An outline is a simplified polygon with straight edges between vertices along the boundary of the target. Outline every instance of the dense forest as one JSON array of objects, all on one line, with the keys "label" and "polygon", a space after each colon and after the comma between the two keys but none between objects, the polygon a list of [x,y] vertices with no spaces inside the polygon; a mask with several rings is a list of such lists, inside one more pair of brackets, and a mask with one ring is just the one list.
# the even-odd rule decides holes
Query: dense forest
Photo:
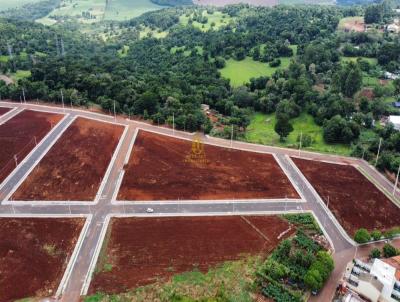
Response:
[{"label": "dense forest", "polygon": [[[60,103],[62,89],[66,102],[84,107],[96,102],[106,111],[113,110],[114,101],[118,112],[147,119],[159,124],[172,122],[173,114],[177,128],[189,131],[201,130],[216,135],[229,137],[232,124],[235,137],[240,138],[248,126],[252,112],[276,113],[277,122],[275,129],[283,141],[293,129],[291,121],[304,112],[311,115],[317,125],[322,127],[325,143],[351,145],[353,155],[373,160],[382,137],[384,147],[377,167],[395,172],[400,162],[400,135],[390,124],[384,127],[378,126],[380,118],[397,111],[385,101],[385,97],[400,95],[400,80],[392,81],[390,85],[378,85],[373,88],[374,101],[360,94],[364,75],[379,76],[386,72],[397,73],[400,69],[400,37],[383,32],[384,24],[394,18],[393,5],[386,3],[364,7],[296,6],[281,6],[270,8],[239,5],[207,9],[205,14],[202,9],[193,6],[172,8],[151,12],[129,21],[104,23],[104,32],[110,35],[106,40],[98,35],[83,34],[73,26],[60,26],[48,27],[27,21],[0,18],[0,72],[4,74],[12,74],[19,70],[29,70],[32,75],[8,86],[0,81],[0,97],[19,100],[23,87],[28,98]],[[253,78],[245,85],[234,87],[227,78],[222,77],[220,70],[231,60],[240,61],[247,59],[280,67],[282,59],[291,59],[287,68],[278,68],[272,75]],[[370,18],[376,30],[363,32],[337,31],[341,19],[360,15]],[[218,122],[223,130],[212,129],[214,123],[201,108],[201,104],[207,104],[220,115]],[[221,25],[207,19],[218,13],[228,20]],[[312,139],[304,135],[302,145],[306,148]],[[360,59],[342,62],[343,57],[360,57]],[[371,59],[377,59],[377,64],[371,65]],[[148,32],[144,37],[141,33],[145,28]],[[187,24],[182,24],[182,18],[186,18]],[[161,37],[156,36],[161,33],[166,33]]]}]

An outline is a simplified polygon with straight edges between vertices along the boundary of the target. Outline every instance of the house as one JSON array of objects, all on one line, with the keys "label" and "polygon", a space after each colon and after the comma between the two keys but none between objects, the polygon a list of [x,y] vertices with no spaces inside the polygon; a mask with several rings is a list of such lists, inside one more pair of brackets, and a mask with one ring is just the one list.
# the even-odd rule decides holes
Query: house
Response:
[{"label": "house", "polygon": [[392,115],[390,116],[389,117],[388,122],[393,124],[395,129],[398,130],[400,130],[400,116],[396,116]]},{"label": "house", "polygon": [[400,75],[396,73],[386,72],[388,71],[384,72],[384,77],[387,79],[391,80],[395,80],[399,78],[400,78]]},{"label": "house", "polygon": [[375,259],[370,265],[357,259],[347,265],[345,274],[345,278],[347,282],[346,285],[350,291],[356,293],[359,299],[366,301],[377,302],[400,302],[400,280],[396,279],[397,273],[396,267],[379,259]]},{"label": "house", "polygon": [[393,107],[398,108],[400,108],[400,101],[397,101],[392,103]]},{"label": "house", "polygon": [[388,26],[386,28],[387,32],[392,33],[400,33],[400,26],[396,24],[393,23],[393,24],[386,25]]}]

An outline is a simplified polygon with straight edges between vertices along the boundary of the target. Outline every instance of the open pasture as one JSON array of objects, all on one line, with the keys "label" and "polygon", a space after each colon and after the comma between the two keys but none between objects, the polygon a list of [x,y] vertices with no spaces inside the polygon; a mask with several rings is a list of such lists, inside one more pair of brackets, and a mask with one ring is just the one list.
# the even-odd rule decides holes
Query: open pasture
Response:
[{"label": "open pasture", "polygon": [[180,273],[196,270],[205,271],[226,261],[238,260],[248,255],[266,254],[276,247],[280,241],[293,234],[296,229],[284,220],[276,216],[217,216],[215,217],[186,217],[142,218],[135,217],[125,218],[113,218],[110,223],[105,243],[97,265],[96,271],[89,290],[90,295],[96,292],[119,293],[136,287],[153,283],[160,279],[165,279]]},{"label": "open pasture", "polygon": [[[140,131],[137,136],[129,162],[125,169],[125,173],[118,196],[118,200],[131,201],[154,200],[208,200],[241,199],[299,198],[298,194],[272,155],[225,148],[204,144],[200,144],[199,149],[192,149],[197,146],[194,142],[178,139],[163,135]],[[192,160],[193,152],[197,152],[196,157]]]},{"label": "open pasture", "polygon": [[371,231],[375,229],[384,231],[400,225],[400,208],[393,203],[390,199],[353,166],[347,165],[342,165],[296,158],[292,158],[294,162],[318,193],[324,202],[350,236],[353,236],[359,228],[365,228]]},{"label": "open pasture", "polygon": [[0,126],[0,183],[9,175],[16,166],[16,160],[19,164],[29,153],[56,124],[62,119],[63,115],[27,110],[25,110],[6,122]]},{"label": "open pasture", "polygon": [[30,297],[47,297],[55,295],[55,294],[76,244],[85,221],[83,218],[0,218],[0,301],[14,301]]},{"label": "open pasture", "polygon": [[95,197],[100,185],[123,131],[123,127],[121,126],[83,118],[77,118],[65,132],[29,175],[12,197],[13,200],[33,201],[37,200],[44,201],[64,201],[68,200],[79,201],[92,201]]}]

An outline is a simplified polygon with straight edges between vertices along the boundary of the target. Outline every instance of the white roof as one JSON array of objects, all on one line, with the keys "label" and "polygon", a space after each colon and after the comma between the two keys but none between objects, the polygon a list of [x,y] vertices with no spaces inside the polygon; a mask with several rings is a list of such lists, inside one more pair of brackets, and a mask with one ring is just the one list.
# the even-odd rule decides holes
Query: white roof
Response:
[{"label": "white roof", "polygon": [[375,259],[375,260],[372,266],[370,274],[377,277],[380,282],[384,285],[384,287],[382,291],[382,295],[386,297],[390,297],[393,290],[393,285],[396,280],[395,276],[396,270],[394,267],[384,262],[379,259]]},{"label": "white roof", "polygon": [[396,116],[393,115],[389,116],[389,122],[393,123],[395,125],[400,125],[400,116]]}]

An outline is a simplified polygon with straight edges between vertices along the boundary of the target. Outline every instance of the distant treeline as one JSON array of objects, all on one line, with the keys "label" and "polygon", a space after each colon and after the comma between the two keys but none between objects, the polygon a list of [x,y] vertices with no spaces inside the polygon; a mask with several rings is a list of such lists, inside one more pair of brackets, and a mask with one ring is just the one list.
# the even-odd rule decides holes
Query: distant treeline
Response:
[{"label": "distant treeline", "polygon": [[3,11],[0,12],[0,17],[29,21],[34,21],[43,17],[47,15],[57,7],[60,5],[61,0],[47,0],[34,3],[29,3],[17,8],[14,8]]},{"label": "distant treeline", "polygon": [[158,5],[165,6],[178,6],[189,5],[193,5],[193,1],[191,0],[152,0],[150,1]]}]

